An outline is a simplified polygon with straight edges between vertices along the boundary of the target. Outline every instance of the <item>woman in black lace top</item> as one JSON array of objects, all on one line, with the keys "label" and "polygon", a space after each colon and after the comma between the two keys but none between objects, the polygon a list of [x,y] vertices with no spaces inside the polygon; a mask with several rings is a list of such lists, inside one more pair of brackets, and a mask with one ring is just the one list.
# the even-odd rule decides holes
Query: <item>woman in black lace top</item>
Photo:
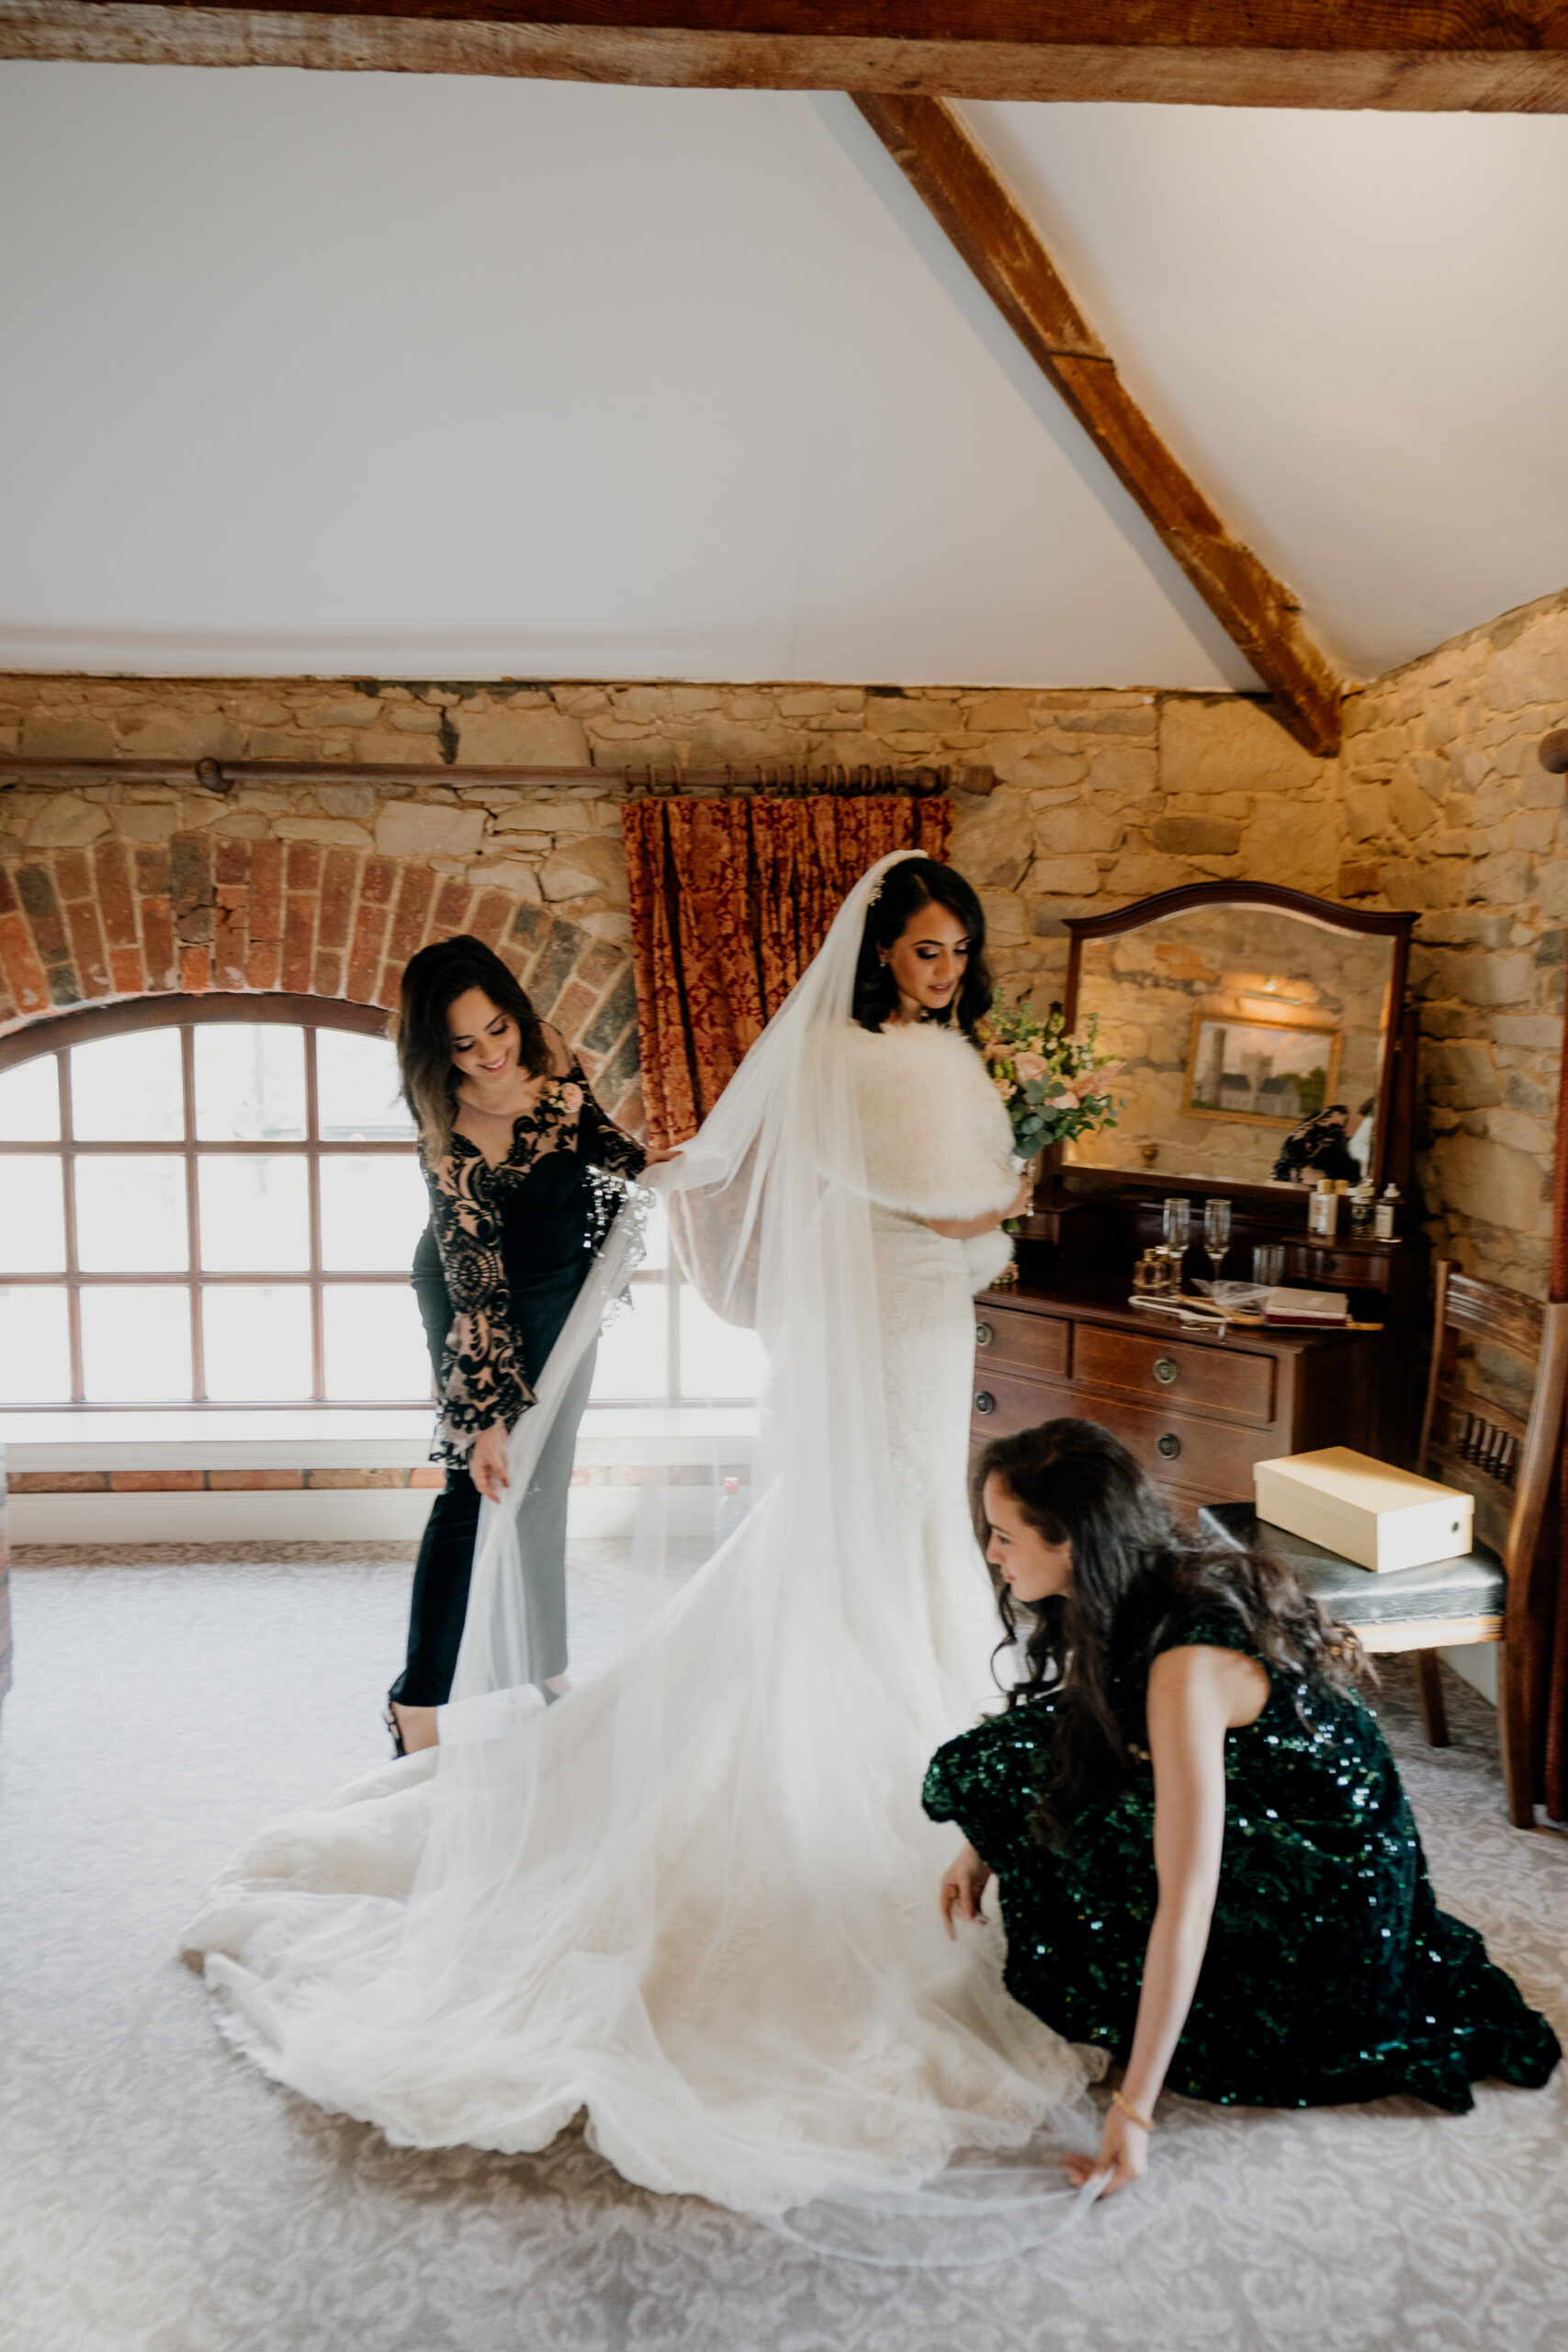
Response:
[{"label": "woman in black lace top", "polygon": [[[446,1464],[446,1485],[431,1511],[415,1571],[406,1666],[389,1693],[389,1721],[400,1753],[434,1743],[434,1711],[448,1699],[462,1630],[481,1495],[498,1501],[507,1484],[507,1442],[580,1290],[616,1203],[615,1179],[637,1175],[650,1157],[602,1113],[578,1059],[535,1010],[506,966],[477,938],[460,936],[419,951],[404,972],[396,1035],[403,1091],[417,1123],[432,1214],[414,1261],[413,1279],[431,1346],[440,1408],[434,1455]],[[546,1687],[558,1686],[567,1664],[564,1562],[567,1498],[578,1424],[593,1373],[592,1351],[578,1374],[539,1461],[520,1522],[531,1640]]]}]

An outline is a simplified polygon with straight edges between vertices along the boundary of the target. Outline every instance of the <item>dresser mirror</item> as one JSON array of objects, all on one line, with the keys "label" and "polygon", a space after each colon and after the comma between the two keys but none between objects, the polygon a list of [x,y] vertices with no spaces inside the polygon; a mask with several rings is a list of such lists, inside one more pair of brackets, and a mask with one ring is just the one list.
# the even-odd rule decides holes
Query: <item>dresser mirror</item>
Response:
[{"label": "dresser mirror", "polygon": [[1099,1046],[1118,1062],[1107,1083],[1119,1103],[1117,1125],[1063,1146],[1059,1172],[1140,1178],[1160,1189],[1264,1187],[1289,1196],[1327,1176],[1378,1184],[1407,1173],[1396,1128],[1406,964],[1413,913],[1367,913],[1274,886],[1224,883],[1176,889],[1101,916],[1069,920],[1070,950],[1064,1012],[1069,1028],[1096,1022]]}]

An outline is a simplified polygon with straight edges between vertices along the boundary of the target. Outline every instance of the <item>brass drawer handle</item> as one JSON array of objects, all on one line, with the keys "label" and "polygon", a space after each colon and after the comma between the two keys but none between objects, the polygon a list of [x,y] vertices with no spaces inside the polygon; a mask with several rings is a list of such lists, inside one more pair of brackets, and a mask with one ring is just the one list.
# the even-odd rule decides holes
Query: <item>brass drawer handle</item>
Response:
[{"label": "brass drawer handle", "polygon": [[1168,1357],[1160,1357],[1154,1362],[1153,1369],[1156,1378],[1164,1385],[1170,1385],[1177,1380],[1179,1369],[1178,1363]]},{"label": "brass drawer handle", "polygon": [[993,1329],[989,1323],[983,1320],[977,1323],[976,1330],[976,1343],[978,1348],[989,1347],[993,1342],[994,1337]]},{"label": "brass drawer handle", "polygon": [[996,1399],[990,1392],[982,1390],[975,1396],[975,1412],[983,1416],[988,1416],[996,1410]]},{"label": "brass drawer handle", "polygon": [[1156,1450],[1163,1458],[1169,1460],[1179,1456],[1182,1449],[1180,1437],[1171,1432],[1168,1432],[1161,1435],[1156,1442]]}]

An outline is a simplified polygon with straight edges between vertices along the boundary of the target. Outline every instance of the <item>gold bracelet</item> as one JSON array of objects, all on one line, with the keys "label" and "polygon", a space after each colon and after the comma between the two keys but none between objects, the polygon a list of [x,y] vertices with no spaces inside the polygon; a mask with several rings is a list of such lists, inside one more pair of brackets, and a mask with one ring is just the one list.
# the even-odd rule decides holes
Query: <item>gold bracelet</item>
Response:
[{"label": "gold bracelet", "polygon": [[1156,2127],[1153,2121],[1140,2114],[1125,2098],[1120,2088],[1112,2088],[1111,2095],[1112,2102],[1136,2125],[1146,2132],[1153,2133]]}]

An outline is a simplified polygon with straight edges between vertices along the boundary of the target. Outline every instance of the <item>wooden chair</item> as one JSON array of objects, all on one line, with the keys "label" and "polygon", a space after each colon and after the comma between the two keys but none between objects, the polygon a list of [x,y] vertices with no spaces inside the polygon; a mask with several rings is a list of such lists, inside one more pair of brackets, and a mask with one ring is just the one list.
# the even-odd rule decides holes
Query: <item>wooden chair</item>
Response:
[{"label": "wooden chair", "polygon": [[[1353,1627],[1369,1654],[1415,1651],[1425,1727],[1432,1746],[1449,1744],[1437,1655],[1438,1648],[1498,1644],[1498,1732],[1509,1819],[1522,1828],[1535,1826],[1528,1635],[1535,1558],[1560,1452],[1568,1360],[1568,1304],[1548,1305],[1460,1272],[1450,1261],[1438,1261],[1434,1341],[1416,1468],[1423,1474],[1470,1493],[1475,1499],[1475,1548],[1463,1558],[1373,1576],[1337,1554],[1258,1519],[1251,1505],[1205,1506],[1199,1521],[1209,1532],[1269,1550],[1288,1564],[1331,1613]],[[1519,1367],[1516,1393],[1527,1414],[1482,1394],[1476,1383],[1496,1384],[1499,1356]]]}]

